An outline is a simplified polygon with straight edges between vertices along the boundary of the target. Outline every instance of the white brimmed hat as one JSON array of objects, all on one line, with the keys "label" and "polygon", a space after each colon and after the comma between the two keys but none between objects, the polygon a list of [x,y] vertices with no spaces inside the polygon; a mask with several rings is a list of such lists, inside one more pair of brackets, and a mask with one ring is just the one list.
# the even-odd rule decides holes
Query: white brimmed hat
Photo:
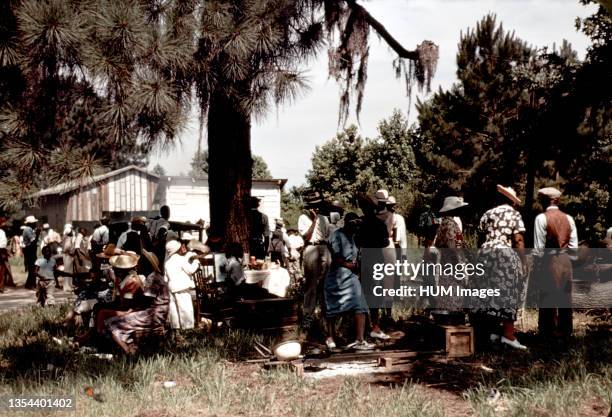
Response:
[{"label": "white brimmed hat", "polygon": [[396,198],[394,196],[390,195],[388,198],[387,205],[396,205],[397,203]]},{"label": "white brimmed hat", "polygon": [[194,236],[190,233],[188,232],[186,232],[182,234],[181,239],[183,241],[190,241],[194,239]]},{"label": "white brimmed hat", "polygon": [[38,221],[39,220],[34,217],[36,216],[30,215],[25,218],[24,223],[25,224],[37,223]]},{"label": "white brimmed hat", "polygon": [[546,187],[538,190],[538,195],[543,195],[550,198],[558,198],[562,195],[561,191],[554,187]]},{"label": "white brimmed hat", "polygon": [[438,211],[442,213],[450,211],[469,205],[468,203],[464,201],[462,197],[453,196],[449,196],[444,199],[444,203],[442,208]]},{"label": "white brimmed hat", "polygon": [[518,197],[516,192],[513,188],[509,187],[505,187],[501,185],[497,184],[497,191],[509,199],[513,204],[517,205],[521,204],[521,200]]},{"label": "white brimmed hat", "polygon": [[376,192],[374,196],[375,200],[380,203],[381,202],[387,202],[389,197],[389,193],[387,190],[381,189],[377,191]]}]

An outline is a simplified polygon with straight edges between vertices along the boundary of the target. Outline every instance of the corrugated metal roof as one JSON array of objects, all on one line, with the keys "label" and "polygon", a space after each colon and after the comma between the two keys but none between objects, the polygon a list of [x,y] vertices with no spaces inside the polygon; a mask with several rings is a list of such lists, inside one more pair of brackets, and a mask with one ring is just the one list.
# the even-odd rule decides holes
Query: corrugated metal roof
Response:
[{"label": "corrugated metal roof", "polygon": [[[162,182],[164,182],[168,185],[208,185],[208,177],[202,177],[180,176],[166,176],[161,177]],[[286,179],[280,179],[271,178],[267,179],[253,179],[252,182],[255,183],[271,183],[279,185],[282,189],[288,180]]]},{"label": "corrugated metal roof", "polygon": [[41,197],[51,195],[61,195],[80,188],[91,185],[126,172],[132,170],[137,170],[150,176],[159,179],[160,177],[153,173],[135,165],[130,165],[119,169],[88,178],[82,181],[71,181],[59,184],[53,187],[41,190],[33,195],[33,197]]}]

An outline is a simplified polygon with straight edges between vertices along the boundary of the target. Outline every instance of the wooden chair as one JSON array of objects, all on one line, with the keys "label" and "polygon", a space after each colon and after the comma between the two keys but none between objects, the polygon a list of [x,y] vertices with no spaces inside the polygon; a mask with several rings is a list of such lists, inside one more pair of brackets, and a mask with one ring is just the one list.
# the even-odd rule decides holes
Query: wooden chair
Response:
[{"label": "wooden chair", "polygon": [[204,317],[215,323],[220,321],[227,322],[231,321],[233,317],[233,309],[225,305],[224,288],[225,284],[217,282],[216,275],[216,266],[214,256],[204,258],[200,258],[201,265],[194,275],[196,296],[196,303],[195,307],[196,318],[198,322]]}]

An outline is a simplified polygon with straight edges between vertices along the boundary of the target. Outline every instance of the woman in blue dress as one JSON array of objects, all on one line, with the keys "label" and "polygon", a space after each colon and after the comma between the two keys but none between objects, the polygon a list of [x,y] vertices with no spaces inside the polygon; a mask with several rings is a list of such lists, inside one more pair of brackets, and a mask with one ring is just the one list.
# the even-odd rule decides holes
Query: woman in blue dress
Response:
[{"label": "woman in blue dress", "polygon": [[330,235],[329,242],[333,261],[325,280],[325,292],[326,314],[328,330],[328,336],[325,343],[330,350],[336,347],[334,340],[335,330],[335,322],[337,317],[350,312],[354,312],[356,340],[346,347],[358,350],[370,350],[374,347],[364,339],[366,316],[369,310],[363,294],[359,278],[356,273],[359,269],[358,262],[358,250],[353,238],[358,226],[359,220],[358,216],[352,212],[345,215],[343,227],[335,231]]}]

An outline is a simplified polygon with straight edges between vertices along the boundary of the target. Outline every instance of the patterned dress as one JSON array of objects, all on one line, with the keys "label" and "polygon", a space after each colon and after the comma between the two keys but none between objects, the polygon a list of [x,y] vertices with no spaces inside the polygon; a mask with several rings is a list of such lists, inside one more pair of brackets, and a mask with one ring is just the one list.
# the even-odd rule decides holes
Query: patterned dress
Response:
[{"label": "patterned dress", "polygon": [[[443,265],[451,264],[456,265],[466,262],[466,255],[464,250],[466,246],[462,231],[458,223],[451,216],[446,216],[442,218],[435,239],[435,247],[439,249],[439,263]],[[452,311],[461,311],[464,306],[463,300],[458,297],[446,297],[440,296],[432,300],[432,307]],[[445,287],[466,287],[467,283],[465,279],[461,279],[452,275],[442,273],[438,278],[438,285]]]},{"label": "patterned dress", "polygon": [[512,238],[516,234],[525,232],[525,227],[520,213],[510,205],[504,204],[487,211],[480,220],[479,231],[486,236],[486,240],[482,247],[481,252],[485,265],[487,288],[500,289],[501,297],[488,298],[485,305],[480,309],[488,314],[504,320],[516,321],[516,315],[522,297],[524,281],[522,264],[518,252],[512,248]]},{"label": "patterned dress", "polygon": [[169,303],[169,293],[167,284],[161,274],[153,272],[146,278],[144,286],[144,296],[149,302],[148,307],[141,310],[129,313],[125,315],[111,318],[105,321],[107,331],[115,335],[121,340],[128,344],[133,343],[132,336],[135,331],[151,331],[165,327],[168,319]]}]

